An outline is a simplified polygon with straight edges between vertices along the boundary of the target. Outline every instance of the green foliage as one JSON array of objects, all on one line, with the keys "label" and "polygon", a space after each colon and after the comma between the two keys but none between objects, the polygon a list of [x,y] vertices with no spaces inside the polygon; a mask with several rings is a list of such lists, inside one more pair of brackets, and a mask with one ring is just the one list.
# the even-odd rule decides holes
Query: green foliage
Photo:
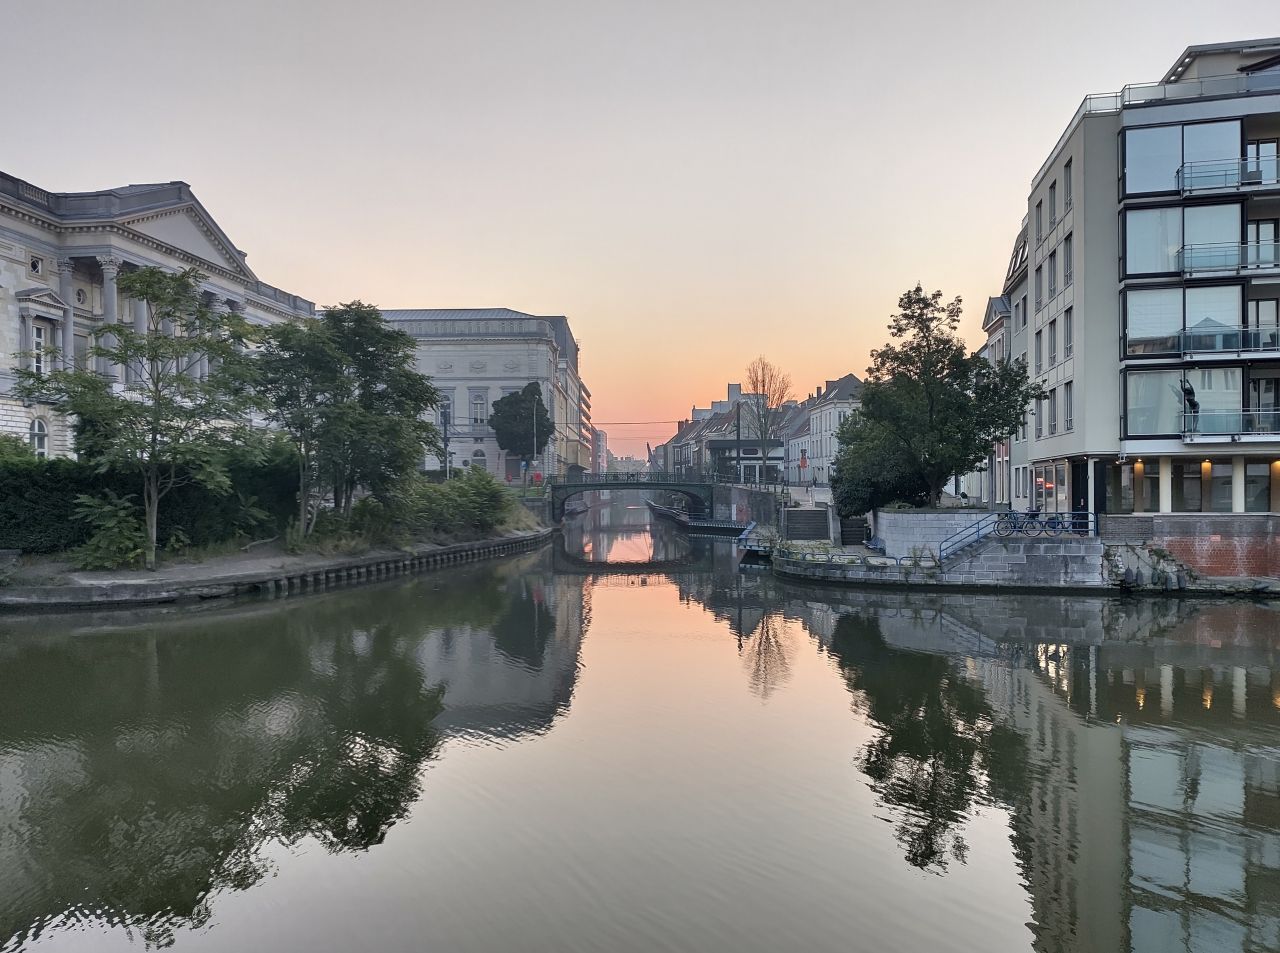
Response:
[{"label": "green foliage", "polygon": [[846,418],[838,430],[839,449],[836,456],[831,482],[834,500],[841,516],[859,516],[892,503],[926,505],[929,499],[929,487],[905,452],[881,430],[856,413]]},{"label": "green foliage", "polygon": [[[1024,420],[1030,403],[1044,394],[1040,385],[1029,382],[1024,361],[991,363],[980,355],[968,353],[957,332],[962,311],[959,297],[944,305],[940,290],[927,295],[919,284],[899,298],[900,312],[891,317],[890,334],[894,341],[874,352],[862,396],[861,416],[868,431],[863,437],[865,445],[890,455],[878,464],[895,471],[884,478],[892,487],[910,487],[923,481],[930,502],[936,503],[948,478],[970,471],[984,463],[994,443],[1007,439]],[[849,466],[850,477],[857,467]]]},{"label": "green foliage", "polygon": [[33,461],[37,459],[27,440],[12,434],[0,434],[0,465],[13,461]]},{"label": "green foliage", "polygon": [[[0,549],[15,548],[27,553],[50,553],[68,551],[85,543],[89,535],[88,524],[72,519],[77,495],[99,496],[108,490],[122,497],[136,487],[136,478],[124,472],[100,473],[93,464],[63,459],[41,460],[31,457],[19,461],[0,462]],[[167,497],[158,524],[159,539],[168,539],[180,529],[194,546],[204,546],[253,535],[271,536],[282,526],[295,506],[297,472],[288,446],[281,455],[278,447],[261,456],[232,455],[227,464],[228,474],[239,491],[217,496],[190,482],[179,487]]]},{"label": "green foliage", "polygon": [[[122,273],[119,280],[120,293],[146,303],[147,323],[142,331],[127,323],[98,327],[88,351],[88,368],[55,369],[43,375],[17,368],[15,392],[24,399],[50,402],[56,412],[78,418],[82,450],[101,473],[113,471],[133,474],[139,486],[147,530],[145,564],[154,569],[161,501],[180,485],[197,484],[212,492],[226,493],[230,485],[225,459],[229,449],[244,442],[242,421],[252,402],[245,388],[247,361],[242,349],[251,331],[239,314],[214,312],[202,301],[202,275],[193,269],[174,274],[152,266]],[[92,368],[99,361],[128,370],[123,393]]]},{"label": "green foliage", "polygon": [[72,552],[73,563],[80,569],[116,569],[136,566],[144,554],[145,531],[132,495],[120,496],[106,489],[101,497],[82,495],[76,497],[75,515],[77,519],[88,525],[91,532],[87,542]]},{"label": "green foliage", "polygon": [[447,540],[476,539],[491,533],[506,521],[516,503],[511,493],[486,471],[473,468],[444,483],[418,479],[408,482],[394,500],[385,502],[372,497],[365,498],[355,505],[350,528],[365,535],[372,541],[400,541],[408,537]]},{"label": "green foliage", "polygon": [[530,382],[520,391],[501,398],[493,403],[488,422],[501,449],[526,461],[531,460],[543,451],[553,434],[554,426],[543,402],[540,383]]}]

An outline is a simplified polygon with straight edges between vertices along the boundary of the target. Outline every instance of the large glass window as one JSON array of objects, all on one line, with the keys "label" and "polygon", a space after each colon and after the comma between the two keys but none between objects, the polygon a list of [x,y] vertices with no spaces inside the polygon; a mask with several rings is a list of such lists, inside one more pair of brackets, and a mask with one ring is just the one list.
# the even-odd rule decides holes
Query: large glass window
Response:
[{"label": "large glass window", "polygon": [[1073,430],[1073,382],[1069,381],[1063,385],[1063,404],[1064,430],[1069,431]]},{"label": "large glass window", "polygon": [[1068,159],[1064,166],[1063,181],[1064,203],[1064,213],[1072,208],[1073,200],[1073,187],[1072,183],[1073,161]]},{"label": "large glass window", "polygon": [[1189,246],[1183,266],[1195,270],[1236,268],[1239,263],[1239,246],[1241,241],[1240,208],[1238,204],[1187,207],[1185,211],[1183,238],[1184,245]]},{"label": "large glass window", "polygon": [[1072,356],[1073,350],[1073,308],[1068,308],[1064,310],[1063,319],[1063,353],[1064,359]]},{"label": "large glass window", "polygon": [[[1187,429],[1194,432],[1207,433],[1238,433],[1242,425],[1242,409],[1243,376],[1241,367],[1209,367],[1188,371],[1184,393],[1186,400]],[[1192,404],[1193,399],[1199,407]]]},{"label": "large glass window", "polygon": [[1049,253],[1047,265],[1048,269],[1048,292],[1051,299],[1057,292],[1057,276],[1058,272],[1057,263],[1057,251]]},{"label": "large glass window", "polygon": [[1050,321],[1047,326],[1048,350],[1048,367],[1054,367],[1057,363],[1057,319]]},{"label": "large glass window", "polygon": [[1200,463],[1173,462],[1172,467],[1172,512],[1200,512],[1202,508],[1202,495],[1203,483]]},{"label": "large glass window", "polygon": [[1072,283],[1074,266],[1073,245],[1073,239],[1072,235],[1067,235],[1063,241],[1063,286],[1066,287]]},{"label": "large glass window", "polygon": [[1127,463],[1113,463],[1107,469],[1107,475],[1105,504],[1106,512],[1123,514],[1134,512],[1134,466]]},{"label": "large glass window", "polygon": [[1245,474],[1245,509],[1249,512],[1269,512],[1271,508],[1270,499],[1271,493],[1270,466],[1267,462],[1246,463]]},{"label": "large glass window", "polygon": [[1276,299],[1261,299],[1247,301],[1246,322],[1249,333],[1248,346],[1258,349],[1280,349],[1280,302]]},{"label": "large glass window", "polygon": [[1043,370],[1043,331],[1036,331],[1034,341],[1035,363],[1035,373],[1040,374]]},{"label": "large glass window", "polygon": [[48,457],[48,429],[46,423],[39,419],[35,419],[29,424],[28,440],[30,448],[37,457],[44,458]]},{"label": "large glass window", "polygon": [[[1228,461],[1215,461],[1210,464],[1208,468],[1209,487],[1208,504],[1204,509],[1213,512],[1232,512],[1232,464]],[[1206,468],[1202,467],[1202,474]]]},{"label": "large glass window", "polygon": [[1056,434],[1058,429],[1057,406],[1057,388],[1048,390],[1048,412],[1049,416],[1048,429],[1050,435]]},{"label": "large glass window", "polygon": [[1127,353],[1133,355],[1177,352],[1181,349],[1179,339],[1183,326],[1183,291],[1178,288],[1162,289],[1133,289],[1125,292],[1126,321],[1126,343]]},{"label": "large glass window", "polygon": [[1212,286],[1188,288],[1185,293],[1185,323],[1189,350],[1222,350],[1237,349],[1240,345],[1241,309],[1241,286]]},{"label": "large glass window", "polygon": [[1037,311],[1042,307],[1043,301],[1043,266],[1038,266],[1035,270],[1034,276],[1035,294],[1036,301],[1035,302]]},{"label": "large glass window", "polygon": [[1129,128],[1125,133],[1125,194],[1151,192],[1172,191],[1177,188],[1176,176],[1182,161],[1182,130],[1180,126]]},{"label": "large glass window", "polygon": [[[1190,124],[1183,127],[1183,163],[1212,163],[1235,168],[1240,155],[1241,143],[1240,125],[1238,120]],[[1193,175],[1202,170],[1192,170]]]},{"label": "large glass window", "polygon": [[1125,214],[1125,273],[1131,275],[1175,272],[1179,270],[1178,252],[1182,244],[1182,211],[1178,208],[1128,210]]},{"label": "large glass window", "polygon": [[1126,376],[1126,430],[1129,435],[1148,435],[1175,434],[1181,431],[1183,407],[1182,387],[1183,381],[1181,370],[1159,371],[1129,371]]}]

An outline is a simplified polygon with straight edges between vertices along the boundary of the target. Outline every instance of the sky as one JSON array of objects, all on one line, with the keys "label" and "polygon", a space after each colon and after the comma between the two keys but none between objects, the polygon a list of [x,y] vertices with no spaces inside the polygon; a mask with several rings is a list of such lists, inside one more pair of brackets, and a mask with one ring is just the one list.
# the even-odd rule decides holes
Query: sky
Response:
[{"label": "sky", "polygon": [[0,168],[52,191],[78,191],[177,178],[189,183],[262,280],[326,305],[357,298],[387,308],[498,307],[570,317],[598,422],[620,455],[666,439],[693,405],[706,406],[760,353],[790,372],[799,398],[827,379],[864,371],[902,292],[918,283],[965,300],[964,336],[977,347],[985,299],[999,290],[1033,176],[1084,95],[1158,79],[1189,44],[1280,35],[1280,8],[1273,1],[900,2],[871,4],[844,0],[508,0],[218,0],[65,0],[26,6],[5,28],[4,57],[11,92],[8,131],[0,140]]}]

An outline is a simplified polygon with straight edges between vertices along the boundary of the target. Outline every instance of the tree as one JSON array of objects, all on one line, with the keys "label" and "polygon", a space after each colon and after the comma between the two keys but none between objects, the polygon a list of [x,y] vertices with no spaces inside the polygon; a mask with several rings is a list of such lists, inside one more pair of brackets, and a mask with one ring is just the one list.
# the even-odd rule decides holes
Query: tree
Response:
[{"label": "tree", "polygon": [[38,459],[28,441],[17,435],[11,434],[0,434],[0,464],[17,462],[26,463],[33,463]]},{"label": "tree", "polygon": [[839,448],[835,459],[831,481],[834,501],[841,516],[859,516],[890,503],[898,502],[922,506],[929,501],[929,488],[923,477],[911,464],[904,451],[886,432],[853,413],[842,422],[838,431]]},{"label": "tree", "polygon": [[962,312],[960,297],[944,305],[941,290],[928,295],[919,284],[899,298],[899,313],[892,316],[889,327],[892,341],[874,352],[862,396],[861,417],[875,446],[894,451],[882,464],[899,471],[892,478],[905,483],[917,479],[924,484],[929,503],[936,505],[947,479],[982,466],[994,443],[1008,439],[1025,419],[1029,403],[1044,396],[1042,386],[1029,382],[1024,360],[992,362],[975,353],[969,354],[956,332]]},{"label": "tree", "polygon": [[420,464],[427,449],[439,449],[439,431],[424,416],[439,403],[440,395],[428,376],[418,372],[412,336],[390,325],[373,305],[355,301],[329,308],[308,331],[318,337],[304,343],[307,355],[315,359],[310,369],[317,379],[305,385],[324,404],[315,438],[315,466],[333,488],[334,510],[348,518],[357,489],[364,489],[385,501]]},{"label": "tree", "polygon": [[520,458],[527,464],[544,450],[553,433],[553,423],[543,402],[540,384],[535,381],[527,384],[521,391],[507,395],[493,403],[489,417],[489,424],[501,449]]},{"label": "tree", "polygon": [[[100,472],[115,470],[135,473],[141,485],[146,531],[144,554],[146,569],[155,570],[159,504],[174,488],[194,481],[220,494],[230,490],[224,455],[231,446],[244,443],[243,417],[253,403],[245,387],[243,347],[249,328],[238,314],[214,312],[202,302],[199,286],[204,276],[192,268],[177,274],[148,266],[119,276],[119,292],[145,303],[147,320],[145,330],[121,323],[96,328],[88,353],[88,368],[71,365],[43,374],[19,368],[16,392],[25,399],[49,401],[58,413],[81,420],[80,433],[86,437],[86,452]],[[111,379],[91,369],[97,360],[121,370],[126,377],[123,388],[113,388]]]},{"label": "tree", "polygon": [[767,464],[768,458],[767,441],[775,436],[779,416],[774,411],[792,397],[792,383],[789,375],[773,364],[763,355],[759,355],[746,368],[746,385],[748,393],[756,397],[746,405],[751,428],[759,441],[762,463]]},{"label": "tree", "polygon": [[289,436],[296,452],[299,478],[298,524],[303,535],[311,535],[319,511],[319,498],[322,487],[319,460],[328,412],[337,396],[335,384],[341,380],[343,364],[342,356],[332,339],[317,320],[278,324],[267,331],[255,364],[255,386],[264,403],[267,417]]}]

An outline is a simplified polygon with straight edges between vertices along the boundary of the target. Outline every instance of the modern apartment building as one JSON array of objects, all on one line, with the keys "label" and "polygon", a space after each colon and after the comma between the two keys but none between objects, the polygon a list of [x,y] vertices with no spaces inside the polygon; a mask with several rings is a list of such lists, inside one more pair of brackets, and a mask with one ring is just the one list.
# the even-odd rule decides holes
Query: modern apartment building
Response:
[{"label": "modern apartment building", "polygon": [[992,299],[985,324],[989,354],[1027,360],[1029,372],[1047,392],[1007,447],[995,451],[996,480],[1010,506],[1120,514],[1280,512],[1280,44],[1277,38],[1189,47],[1159,82],[1127,86],[1121,92],[1087,96],[1032,181],[1027,214],[1012,254],[1001,296]]}]

